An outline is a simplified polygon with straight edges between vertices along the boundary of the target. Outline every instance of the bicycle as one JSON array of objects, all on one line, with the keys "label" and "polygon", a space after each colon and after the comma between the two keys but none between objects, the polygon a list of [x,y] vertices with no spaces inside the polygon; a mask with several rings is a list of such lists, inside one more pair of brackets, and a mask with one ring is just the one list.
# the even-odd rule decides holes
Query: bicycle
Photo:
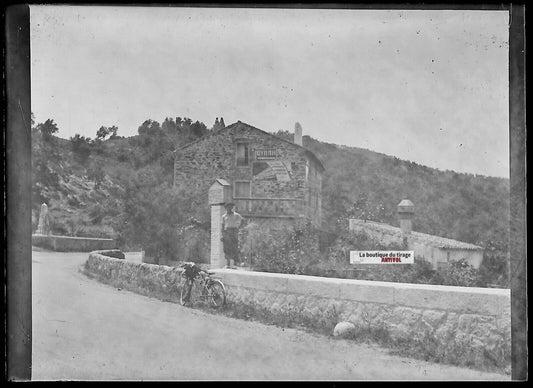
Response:
[{"label": "bicycle", "polygon": [[195,262],[187,262],[181,265],[184,270],[181,275],[185,280],[180,292],[180,304],[184,306],[188,305],[192,306],[194,301],[199,299],[205,302],[209,302],[214,308],[218,308],[226,304],[226,294],[224,285],[220,280],[212,278],[213,273],[203,270]]}]

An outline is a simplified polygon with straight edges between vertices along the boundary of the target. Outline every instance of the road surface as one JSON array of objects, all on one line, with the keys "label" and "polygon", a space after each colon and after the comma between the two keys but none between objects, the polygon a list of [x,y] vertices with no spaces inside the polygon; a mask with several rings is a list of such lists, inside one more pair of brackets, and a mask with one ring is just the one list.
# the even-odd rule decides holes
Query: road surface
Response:
[{"label": "road surface", "polygon": [[510,380],[509,376],[431,363],[390,355],[383,349],[313,334],[293,329],[284,329],[253,322],[234,319],[184,307],[102,284],[81,274],[78,269],[88,257],[88,253],[65,253],[34,251],[32,259],[32,292],[33,320],[32,380],[329,380]]}]

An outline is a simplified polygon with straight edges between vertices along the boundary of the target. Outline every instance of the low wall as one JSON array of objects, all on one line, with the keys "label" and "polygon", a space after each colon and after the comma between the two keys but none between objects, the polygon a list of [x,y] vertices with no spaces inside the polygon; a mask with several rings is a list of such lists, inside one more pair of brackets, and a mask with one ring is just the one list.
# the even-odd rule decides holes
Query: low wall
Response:
[{"label": "low wall", "polygon": [[356,325],[356,333],[378,337],[382,343],[400,345],[424,352],[428,359],[467,366],[506,368],[510,365],[511,343],[510,290],[492,289],[382,282],[241,271],[221,269],[215,271],[227,287],[229,300],[237,304],[251,306],[255,310],[266,310],[276,315],[284,315],[297,322],[312,327],[325,327],[331,331],[337,322],[348,321]]},{"label": "low wall", "polygon": [[82,269],[87,275],[92,276],[103,282],[114,286],[118,288],[122,288],[145,295],[167,301],[179,302],[182,278],[180,277],[181,269],[174,267],[136,262],[119,259],[106,256],[98,252],[91,252]]},{"label": "low wall", "polygon": [[[336,323],[350,320],[356,327],[356,335],[379,338],[381,343],[404,346],[407,354],[420,351],[427,359],[459,365],[487,368],[507,368],[510,364],[511,345],[510,330],[510,290],[423,285],[328,278],[220,269],[215,269],[216,277],[221,279],[226,286],[228,303],[235,308],[247,308],[248,313],[268,314],[273,317],[286,317],[287,321],[315,329],[324,329],[331,332]],[[107,257],[91,252],[84,269],[107,283],[166,300],[179,301],[180,269],[163,266],[133,263]]]},{"label": "low wall", "polygon": [[35,246],[61,252],[90,252],[98,250],[112,249],[116,248],[116,243],[114,239],[95,238],[75,237],[33,234],[32,237],[32,245]]}]

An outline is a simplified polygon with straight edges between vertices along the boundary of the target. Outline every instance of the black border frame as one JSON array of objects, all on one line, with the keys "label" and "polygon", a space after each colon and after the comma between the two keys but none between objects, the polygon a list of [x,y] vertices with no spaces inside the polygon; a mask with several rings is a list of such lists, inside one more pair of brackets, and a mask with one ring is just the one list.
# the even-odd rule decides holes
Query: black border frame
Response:
[{"label": "black border frame", "polygon": [[[6,378],[12,381],[26,381],[31,379],[32,342],[31,273],[31,160],[31,130],[30,29],[30,10],[27,4],[9,6],[3,13],[5,25],[4,46],[4,92],[5,98],[4,141],[4,259],[4,304],[8,313],[4,315],[6,346]],[[525,66],[525,5],[516,3],[448,4],[443,3],[407,4],[362,4],[330,3],[304,4],[300,3],[252,4],[182,3],[178,6],[211,7],[223,7],[345,9],[385,9],[476,10],[508,10],[510,15],[509,38],[510,185],[510,236],[512,375],[513,380],[527,380],[528,374],[527,359],[527,320],[526,201],[527,190],[526,171],[526,119],[525,96],[526,89]],[[171,6],[175,4],[160,3],[156,4],[139,4],[145,6]],[[102,5],[97,2],[89,5]]]}]

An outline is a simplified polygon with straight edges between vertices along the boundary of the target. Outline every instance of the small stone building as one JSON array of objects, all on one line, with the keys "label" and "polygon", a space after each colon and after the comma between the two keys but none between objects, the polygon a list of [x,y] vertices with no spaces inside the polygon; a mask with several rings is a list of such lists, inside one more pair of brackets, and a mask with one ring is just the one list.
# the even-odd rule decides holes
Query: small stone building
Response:
[{"label": "small stone building", "polygon": [[412,231],[412,220],[414,213],[414,206],[412,202],[408,200],[402,200],[398,205],[398,211],[400,227],[396,227],[382,223],[359,219],[349,219],[349,230],[356,232],[364,232],[368,235],[379,240],[384,244],[400,244],[404,246],[406,250],[410,250],[414,251],[415,255],[423,257],[432,264],[433,268],[436,269],[446,265],[450,262],[464,259],[475,268],[479,268],[483,259],[483,248],[479,246],[451,239],[419,232]]},{"label": "small stone building", "polygon": [[175,151],[174,187],[193,187],[205,197],[206,206],[208,206],[208,189],[219,178],[231,184],[230,192],[237,211],[247,219],[266,227],[279,229],[293,224],[295,220],[306,220],[319,227],[321,223],[321,196],[323,165],[313,153],[302,146],[302,136],[301,127],[297,123],[294,142],[285,140],[245,123],[240,121],[213,132]]}]

